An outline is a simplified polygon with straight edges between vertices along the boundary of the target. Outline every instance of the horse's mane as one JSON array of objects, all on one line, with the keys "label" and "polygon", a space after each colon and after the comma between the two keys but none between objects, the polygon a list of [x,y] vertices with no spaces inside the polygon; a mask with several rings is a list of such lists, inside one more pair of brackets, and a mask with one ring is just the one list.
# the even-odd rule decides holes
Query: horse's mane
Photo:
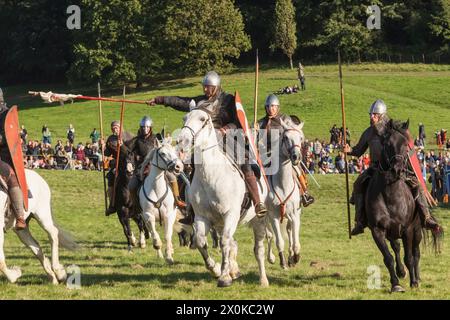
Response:
[{"label": "horse's mane", "polygon": [[145,177],[144,176],[144,172],[146,167],[151,161],[155,152],[156,148],[155,146],[149,153],[148,153],[144,159],[144,160],[141,165],[140,171],[139,173],[141,178]]},{"label": "horse's mane", "polygon": [[390,134],[391,134],[395,131],[396,131],[405,136],[408,140],[408,142],[411,138],[411,136],[408,129],[409,124],[409,120],[405,122],[404,122],[400,120],[391,120],[390,123],[389,128],[390,126]]}]

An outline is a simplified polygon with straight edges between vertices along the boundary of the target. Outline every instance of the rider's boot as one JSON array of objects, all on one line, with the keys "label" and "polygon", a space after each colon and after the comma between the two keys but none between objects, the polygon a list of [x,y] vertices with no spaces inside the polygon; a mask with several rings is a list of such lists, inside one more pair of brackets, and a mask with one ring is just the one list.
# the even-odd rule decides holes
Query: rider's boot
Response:
[{"label": "rider's boot", "polygon": [[305,176],[304,173],[302,173],[298,175],[298,177],[301,189],[301,200],[304,208],[308,206],[314,202],[314,197],[311,196],[308,192],[307,185],[307,181]]},{"label": "rider's boot", "polygon": [[267,210],[263,202],[261,202],[258,188],[255,175],[254,175],[253,171],[248,172],[244,173],[245,181],[247,185],[250,196],[251,199],[255,207],[255,212],[258,217],[261,218],[265,216],[267,212]]},{"label": "rider's boot", "polygon": [[176,179],[175,180],[170,182],[171,188],[173,192],[175,200],[176,206],[180,209],[184,209],[186,208],[186,204],[185,202],[181,200],[180,195],[178,183]]},{"label": "rider's boot", "polygon": [[105,216],[108,216],[116,212],[117,211],[115,207],[113,206],[112,205],[113,189],[112,187],[108,187],[107,194],[108,194],[109,202],[109,206],[106,210],[105,212]]},{"label": "rider's boot", "polygon": [[13,187],[9,189],[9,193],[11,200],[11,202],[14,213],[16,220],[15,229],[18,230],[22,230],[28,227],[24,219],[23,194],[20,188],[21,187],[16,186],[18,187]]},{"label": "rider's boot", "polygon": [[363,233],[364,233],[364,229],[366,225],[365,221],[364,220],[364,198],[363,194],[353,194],[352,197],[354,201],[353,201],[355,205],[355,227],[351,230],[351,235],[357,235]]},{"label": "rider's boot", "polygon": [[412,189],[412,191],[415,201],[416,206],[422,222],[422,226],[430,230],[435,234],[440,234],[442,231],[442,229],[433,216],[431,215],[427,204],[425,198],[420,190],[420,186],[417,186]]}]

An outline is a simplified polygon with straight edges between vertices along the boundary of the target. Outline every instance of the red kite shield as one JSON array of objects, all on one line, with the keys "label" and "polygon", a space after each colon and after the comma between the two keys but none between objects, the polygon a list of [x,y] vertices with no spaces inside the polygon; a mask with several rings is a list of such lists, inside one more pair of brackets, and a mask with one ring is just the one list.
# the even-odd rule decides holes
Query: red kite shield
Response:
[{"label": "red kite shield", "polygon": [[[409,161],[414,172],[419,181],[428,201],[433,198],[427,189],[426,183],[423,177],[421,168],[420,163],[414,148],[414,141],[410,138],[408,142],[410,151],[409,154]],[[408,132],[408,133],[410,137],[409,130]]]},{"label": "red kite shield", "polygon": [[13,168],[16,174],[18,181],[20,187],[23,193],[24,205],[26,212],[28,209],[28,189],[25,174],[25,170],[23,160],[23,156],[21,142],[19,134],[18,113],[17,106],[12,106],[7,112],[4,122],[5,137],[11,158],[12,162],[10,164]]},{"label": "red kite shield", "polygon": [[248,140],[250,149],[256,159],[261,171],[268,188],[270,189],[266,174],[265,175],[264,167],[260,158],[258,150],[255,146],[253,137],[247,119],[240,97],[237,91],[235,93],[235,99],[236,111],[237,117],[242,129],[243,129],[244,133]]}]

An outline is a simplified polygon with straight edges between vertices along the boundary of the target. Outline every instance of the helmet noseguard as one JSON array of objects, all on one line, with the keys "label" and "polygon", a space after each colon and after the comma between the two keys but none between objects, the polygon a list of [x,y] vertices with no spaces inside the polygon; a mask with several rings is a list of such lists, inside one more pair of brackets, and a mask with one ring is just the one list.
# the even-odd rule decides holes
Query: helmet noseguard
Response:
[{"label": "helmet noseguard", "polygon": [[279,108],[280,104],[278,97],[274,94],[270,94],[266,99],[265,102],[265,107],[266,109],[272,105],[277,105]]}]

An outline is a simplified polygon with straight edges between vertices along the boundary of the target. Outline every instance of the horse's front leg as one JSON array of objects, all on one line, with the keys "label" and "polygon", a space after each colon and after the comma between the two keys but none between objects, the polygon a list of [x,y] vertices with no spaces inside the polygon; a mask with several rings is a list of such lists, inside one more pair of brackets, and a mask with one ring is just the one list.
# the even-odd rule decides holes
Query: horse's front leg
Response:
[{"label": "horse's front leg", "polygon": [[128,250],[131,254],[132,250],[133,244],[133,236],[132,234],[127,210],[125,208],[121,207],[117,212],[118,216],[118,218],[123,228],[123,230],[124,234],[127,239],[127,246]]},{"label": "horse's front leg", "polygon": [[253,219],[252,223],[254,236],[254,251],[255,257],[258,263],[260,280],[260,285],[265,287],[270,285],[266,273],[265,268],[264,255],[265,257],[264,248],[264,238],[266,234],[266,230],[268,231],[266,227],[266,222],[261,219]]},{"label": "horse's front leg", "polygon": [[209,222],[202,217],[196,214],[194,224],[194,232],[193,241],[201,254],[204,260],[206,268],[210,271],[213,276],[217,278],[221,275],[220,265],[213,260],[209,255],[207,247],[207,239],[206,235],[207,235],[210,229]]},{"label": "horse's front leg", "polygon": [[173,227],[175,222],[176,217],[176,213],[174,209],[167,208],[168,212],[166,217],[164,226],[165,228],[166,253],[166,261],[169,265],[174,263],[173,254],[174,252],[172,240],[173,231]]},{"label": "horse's front leg", "polygon": [[156,229],[156,219],[154,214],[152,213],[152,209],[151,207],[146,209],[143,213],[143,217],[149,231],[153,240],[153,247],[157,252],[158,259],[159,258],[163,258],[163,255],[161,250],[162,244],[160,237]]},{"label": "horse's front leg", "polygon": [[222,234],[220,238],[220,246],[222,250],[222,262],[221,273],[217,285],[219,287],[228,287],[232,285],[233,280],[230,274],[230,261],[231,263],[230,255],[231,251],[234,232],[236,231],[237,225],[239,221],[239,211],[237,211],[237,214],[232,214],[231,212],[225,215],[229,219],[225,219]]},{"label": "horse's front leg", "polygon": [[[11,283],[15,283],[17,280],[22,274],[20,268],[16,267],[9,269],[6,264],[4,252],[4,233],[3,229],[4,223],[0,221],[0,272],[2,272],[7,278]],[[0,220],[1,220],[4,217],[0,217]],[[1,216],[4,213],[0,213]]]},{"label": "horse's front leg", "polygon": [[395,255],[396,267],[396,273],[399,278],[405,278],[406,274],[406,272],[403,264],[402,263],[400,255],[400,242],[397,240],[391,240],[390,243]]},{"label": "horse's front leg", "polygon": [[275,240],[279,255],[280,261],[280,265],[283,269],[287,269],[288,267],[286,258],[284,254],[284,245],[285,245],[281,229],[280,219],[278,217],[274,217],[270,219],[270,220],[272,227],[273,230],[275,234]]},{"label": "horse's front leg", "polygon": [[293,267],[294,266],[300,261],[300,252],[301,248],[300,241],[300,228],[301,224],[300,217],[300,209],[296,209],[291,217],[290,225],[291,223],[290,230],[290,247],[289,266]]},{"label": "horse's front leg", "polygon": [[389,249],[387,245],[386,240],[385,231],[378,228],[374,228],[370,231],[372,231],[372,235],[375,242],[382,254],[384,259],[384,263],[388,270],[390,274],[391,292],[404,292],[404,290],[399,284],[399,280],[396,275],[394,265],[394,259],[390,253]]},{"label": "horse's front leg", "polygon": [[133,215],[133,219],[137,225],[139,230],[139,242],[140,248],[145,248],[146,246],[146,238],[148,238],[148,232],[146,229],[146,227],[143,218],[141,214],[138,213]]}]

